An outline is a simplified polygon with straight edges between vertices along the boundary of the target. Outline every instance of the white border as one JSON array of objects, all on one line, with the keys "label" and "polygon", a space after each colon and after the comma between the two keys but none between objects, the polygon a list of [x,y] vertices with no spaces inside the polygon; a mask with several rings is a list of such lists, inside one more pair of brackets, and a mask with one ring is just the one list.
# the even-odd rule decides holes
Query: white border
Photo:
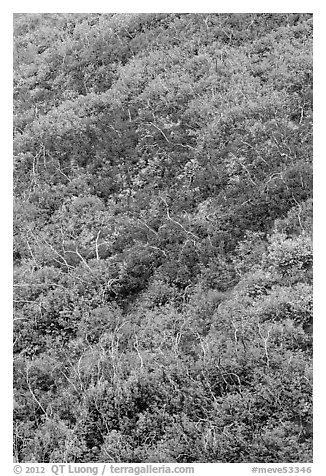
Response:
[{"label": "white border", "polygon": [[[231,0],[227,2],[191,2],[187,1],[141,2],[134,3],[122,0],[116,3],[93,0],[92,2],[58,0],[51,5],[38,1],[14,1],[2,7],[0,19],[1,50],[2,54],[1,93],[2,171],[0,178],[1,222],[2,226],[1,241],[2,260],[1,273],[1,313],[0,317],[3,321],[0,346],[1,352],[0,379],[2,391],[1,395],[0,466],[2,475],[12,474],[12,350],[11,341],[12,293],[11,289],[12,277],[12,167],[11,163],[12,149],[12,14],[19,12],[89,12],[219,12],[223,13],[262,12],[282,13],[289,12],[308,12],[314,14],[314,179],[314,246],[315,250],[314,271],[314,313],[315,319],[314,342],[314,452],[313,475],[321,476],[326,474],[324,438],[325,422],[325,394],[324,385],[326,360],[323,352],[326,337],[324,312],[325,306],[325,287],[323,279],[325,274],[326,236],[324,225],[326,215],[324,206],[326,181],[324,128],[326,79],[324,74],[326,17],[322,2],[284,1],[265,2],[259,1],[242,2]],[[196,464],[196,475],[207,474],[221,475],[236,474],[250,474],[251,465],[245,464]],[[260,463],[256,466],[264,466]],[[280,467],[285,465],[273,465]]]}]

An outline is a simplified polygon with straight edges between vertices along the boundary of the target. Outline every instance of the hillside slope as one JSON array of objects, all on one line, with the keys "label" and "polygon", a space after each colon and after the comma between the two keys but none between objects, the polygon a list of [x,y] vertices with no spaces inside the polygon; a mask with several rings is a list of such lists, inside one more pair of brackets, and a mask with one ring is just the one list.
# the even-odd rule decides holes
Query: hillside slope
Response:
[{"label": "hillside slope", "polygon": [[14,46],[14,381],[14,457],[21,462],[312,462],[312,16],[308,14],[15,14]]}]

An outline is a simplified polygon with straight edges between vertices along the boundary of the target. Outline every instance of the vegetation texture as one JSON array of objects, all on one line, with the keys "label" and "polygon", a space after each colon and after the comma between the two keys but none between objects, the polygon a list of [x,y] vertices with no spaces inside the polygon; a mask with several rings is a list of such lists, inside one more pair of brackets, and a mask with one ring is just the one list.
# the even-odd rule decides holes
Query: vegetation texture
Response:
[{"label": "vegetation texture", "polygon": [[14,454],[18,462],[312,462],[312,368],[312,16],[308,14],[15,14],[14,89],[14,309]]}]

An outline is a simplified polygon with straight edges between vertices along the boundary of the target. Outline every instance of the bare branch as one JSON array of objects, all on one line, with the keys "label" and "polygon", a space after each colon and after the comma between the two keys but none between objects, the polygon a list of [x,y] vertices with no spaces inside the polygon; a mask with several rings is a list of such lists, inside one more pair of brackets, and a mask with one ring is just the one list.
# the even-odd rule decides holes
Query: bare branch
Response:
[{"label": "bare branch", "polygon": [[163,136],[168,143],[170,143],[169,139],[167,137],[163,131],[154,123],[152,122],[153,123],[148,123],[151,125],[155,127]]},{"label": "bare branch", "polygon": [[138,342],[138,338],[136,334],[135,335],[135,340],[134,347],[137,352],[138,356],[139,356],[140,362],[141,363],[140,368],[143,368],[143,360],[139,350]]},{"label": "bare branch", "polygon": [[99,262],[100,259],[98,251],[98,241],[101,231],[101,229],[100,229],[97,234],[96,240],[95,243],[96,254],[96,258]]},{"label": "bare branch", "polygon": [[265,338],[262,334],[260,324],[258,320],[258,328],[259,334],[262,339],[264,343],[264,347],[266,360],[266,364],[269,369],[270,361],[270,360],[268,352],[268,342],[270,335],[271,329],[272,331],[272,325],[268,330],[267,335]]},{"label": "bare branch", "polygon": [[190,231],[186,230],[182,224],[173,219],[170,215],[169,208],[167,203],[165,199],[161,196],[160,197],[161,201],[162,200],[166,207],[166,211],[168,219],[180,227],[187,235],[191,235],[196,241],[199,240],[199,237],[195,235]]},{"label": "bare branch", "polygon": [[35,395],[31,387],[29,379],[29,367],[27,367],[26,370],[26,380],[28,387],[29,390],[34,400],[42,411],[47,418],[48,416],[46,411],[40,402]]},{"label": "bare branch", "polygon": [[142,220],[139,218],[138,217],[138,221],[146,227],[146,228],[157,236],[159,236],[157,232]]}]

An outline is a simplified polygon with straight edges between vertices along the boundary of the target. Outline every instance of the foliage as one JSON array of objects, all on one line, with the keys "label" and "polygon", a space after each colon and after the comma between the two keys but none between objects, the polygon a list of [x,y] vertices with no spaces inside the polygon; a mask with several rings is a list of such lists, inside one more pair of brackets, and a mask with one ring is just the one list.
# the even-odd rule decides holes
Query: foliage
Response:
[{"label": "foliage", "polygon": [[310,462],[312,456],[312,16],[305,14],[14,14],[14,395],[14,453],[18,462]]}]

